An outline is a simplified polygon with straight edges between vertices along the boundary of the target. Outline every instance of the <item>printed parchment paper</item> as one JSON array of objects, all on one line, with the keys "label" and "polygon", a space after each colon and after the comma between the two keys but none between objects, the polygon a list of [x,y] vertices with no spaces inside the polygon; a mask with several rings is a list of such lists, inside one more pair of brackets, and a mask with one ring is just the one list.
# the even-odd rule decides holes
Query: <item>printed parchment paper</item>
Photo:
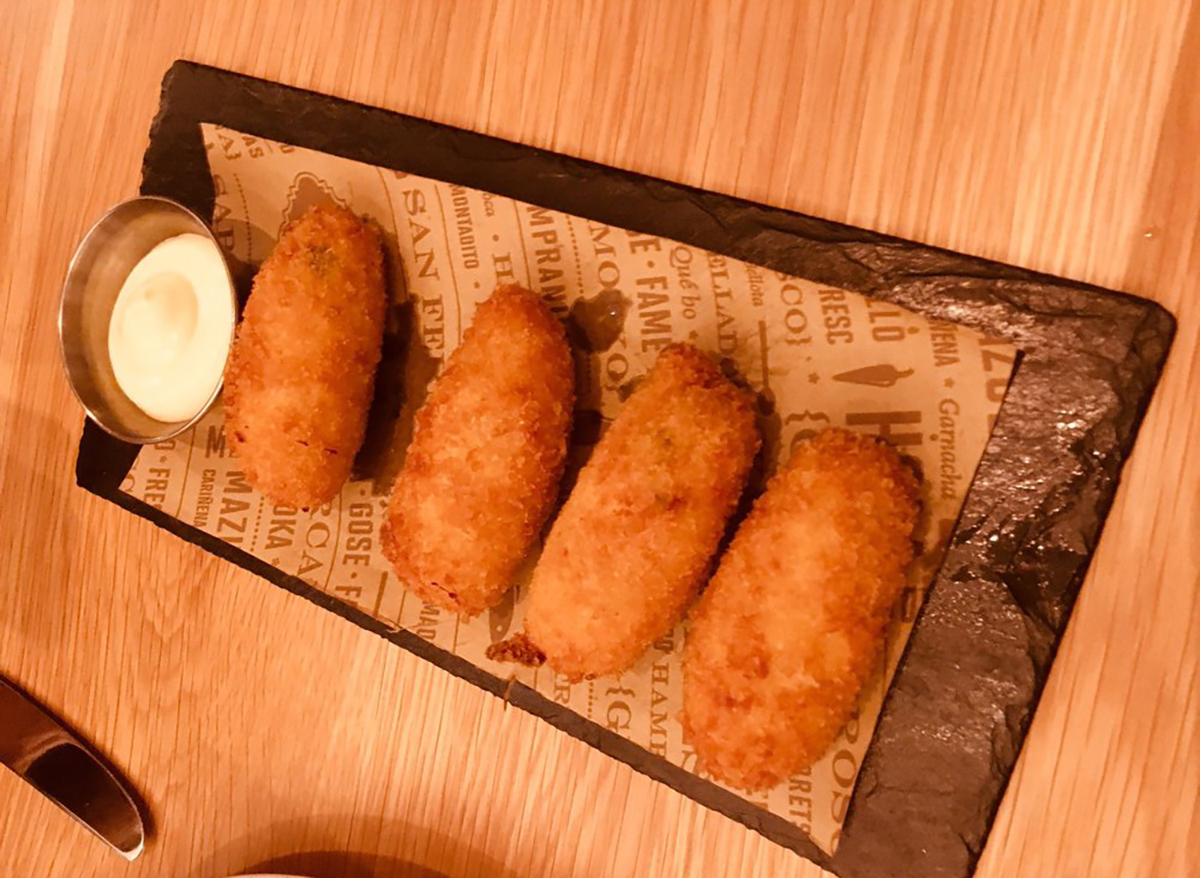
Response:
[{"label": "printed parchment paper", "polygon": [[1013,347],[951,323],[933,322],[891,304],[785,275],[663,238],[635,233],[483,192],[334,157],[205,124],[202,131],[217,194],[213,228],[222,245],[248,273],[263,260],[287,223],[319,201],[334,200],[375,221],[385,234],[393,302],[368,439],[358,462],[358,475],[332,504],[307,512],[274,506],[249,487],[223,443],[219,406],[184,436],[143,450],[121,489],[395,626],[404,628],[502,677],[513,675],[551,699],[690,771],[696,763],[680,729],[682,626],[656,643],[634,669],[618,678],[569,683],[547,670],[497,664],[484,657],[488,645],[520,629],[523,613],[519,586],[495,609],[468,622],[416,600],[397,584],[379,550],[378,534],[390,484],[403,458],[415,412],[442,364],[461,339],[475,308],[500,283],[517,282],[538,292],[567,324],[578,362],[578,400],[568,483],[636,381],[671,341],[688,340],[718,356],[760,394],[765,463],[753,481],[756,489],[794,443],[831,424],[883,436],[922,465],[925,512],[918,537],[924,548],[895,614],[884,662],[860,701],[858,713],[820,763],[767,793],[742,796],[802,828],[825,851],[833,852],[886,688],[982,453],[1016,359]]}]

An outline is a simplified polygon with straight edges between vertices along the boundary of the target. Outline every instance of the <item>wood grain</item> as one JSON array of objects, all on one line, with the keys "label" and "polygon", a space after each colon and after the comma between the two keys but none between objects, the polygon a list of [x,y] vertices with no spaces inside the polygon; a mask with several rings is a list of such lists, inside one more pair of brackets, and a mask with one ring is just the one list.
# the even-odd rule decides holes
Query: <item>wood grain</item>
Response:
[{"label": "wood grain", "polygon": [[265,865],[330,876],[818,875],[816,868],[748,831],[405,653],[74,488],[71,467],[81,419],[60,372],[55,338],[56,294],[75,241],[107,205],[133,194],[161,77],[172,59],[185,57],[1148,296],[1179,316],[1179,336],[979,871],[980,876],[1187,876],[1200,860],[1200,692],[1200,453],[1200,161],[1200,6],[1184,0],[862,2],[544,3],[517,0],[293,3],[0,0],[0,218],[0,559],[0,671],[20,681],[93,739],[146,796],[156,827],[145,856],[129,867],[8,773],[0,773],[0,875],[212,878]]}]

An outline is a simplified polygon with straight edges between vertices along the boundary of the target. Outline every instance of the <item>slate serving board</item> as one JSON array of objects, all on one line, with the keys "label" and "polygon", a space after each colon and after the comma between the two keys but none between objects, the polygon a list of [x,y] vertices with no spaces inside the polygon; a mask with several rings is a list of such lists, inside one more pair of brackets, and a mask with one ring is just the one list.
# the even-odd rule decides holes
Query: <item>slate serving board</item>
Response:
[{"label": "slate serving board", "polygon": [[631,230],[668,237],[735,258],[898,304],[929,317],[962,324],[1017,345],[1021,357],[943,564],[925,599],[865,759],[838,850],[826,856],[796,827],[543,698],[380,621],[118,490],[138,451],[86,423],[79,451],[76,479],[81,486],[427,659],[557,726],[568,733],[846,878],[964,878],[975,868],[1148,402],[1160,375],[1175,328],[1172,315],[1150,301],[661,180],[186,61],[177,61],[167,72],[143,167],[142,193],[172,197],[207,217],[215,200],[198,123],[213,123],[368,163],[473,187]]}]

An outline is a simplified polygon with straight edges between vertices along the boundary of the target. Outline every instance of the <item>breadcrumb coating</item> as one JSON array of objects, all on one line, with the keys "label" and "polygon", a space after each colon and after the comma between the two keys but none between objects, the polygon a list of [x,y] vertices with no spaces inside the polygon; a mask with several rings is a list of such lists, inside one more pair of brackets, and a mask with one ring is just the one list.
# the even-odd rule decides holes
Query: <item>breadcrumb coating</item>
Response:
[{"label": "breadcrumb coating", "polygon": [[618,674],[636,661],[653,641],[670,631],[698,590],[741,493],[761,442],[748,394],[730,383],[710,357],[690,345],[678,344],[664,349],[649,375],[631,395],[595,449],[549,535],[531,583],[525,632],[555,670],[573,679]]},{"label": "breadcrumb coating", "polygon": [[774,477],[741,525],[710,584],[691,614],[684,654],[684,730],[706,771],[735,787],[753,790],[771,788],[821,758],[851,715],[861,689],[876,665],[891,610],[905,583],[905,567],[913,558],[912,534],[918,514],[917,479],[895,451],[880,440],[832,428],[797,447],[786,467]]},{"label": "breadcrumb coating", "polygon": [[519,567],[529,553],[555,503],[565,458],[574,402],[574,367],[564,328],[535,294],[516,286],[502,286],[477,309],[473,322],[417,415],[414,437],[393,489],[381,544],[401,583],[424,600],[465,615],[474,615],[496,603],[512,584]]},{"label": "breadcrumb coating", "polygon": [[244,466],[246,480],[276,504],[304,508],[320,505],[336,496],[350,474],[353,461],[363,441],[381,347],[387,301],[380,240],[375,230],[349,211],[333,205],[315,205],[287,229],[256,275],[226,368],[224,398],[226,443]]}]

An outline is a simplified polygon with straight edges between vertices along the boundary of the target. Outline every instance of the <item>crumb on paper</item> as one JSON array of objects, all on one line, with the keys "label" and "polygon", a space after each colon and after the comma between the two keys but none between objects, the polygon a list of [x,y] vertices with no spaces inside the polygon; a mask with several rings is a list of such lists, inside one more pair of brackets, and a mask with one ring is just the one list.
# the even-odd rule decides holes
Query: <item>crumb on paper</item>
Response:
[{"label": "crumb on paper", "polygon": [[487,647],[485,655],[488,659],[499,662],[520,664],[529,667],[540,667],[545,661],[545,654],[523,633],[519,633],[507,639],[496,642]]}]

